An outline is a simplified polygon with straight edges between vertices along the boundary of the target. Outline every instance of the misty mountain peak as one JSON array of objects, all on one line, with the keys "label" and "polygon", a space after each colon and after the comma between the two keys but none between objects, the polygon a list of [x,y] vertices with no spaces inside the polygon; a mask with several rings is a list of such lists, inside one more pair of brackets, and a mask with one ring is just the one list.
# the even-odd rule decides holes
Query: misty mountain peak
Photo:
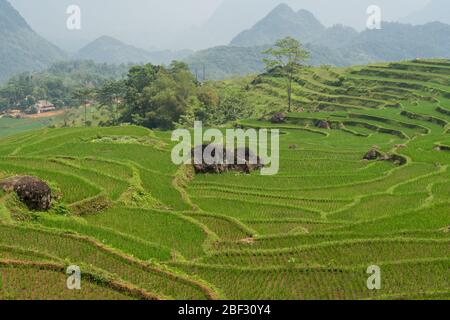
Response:
[{"label": "misty mountain peak", "polygon": [[293,37],[304,43],[309,42],[324,32],[326,28],[320,23],[312,13],[306,10],[302,10],[295,12],[292,8],[285,4],[281,4],[276,7],[265,17],[250,29],[241,33],[232,40],[231,45],[240,46],[248,46],[272,44],[277,40],[289,36]]},{"label": "misty mountain peak", "polygon": [[121,41],[111,36],[103,35],[79,50],[75,57],[82,60],[92,60],[99,63],[112,63],[117,64],[133,62],[149,62],[149,52],[124,43]]},{"label": "misty mountain peak", "polygon": [[289,6],[285,3],[282,3],[277,6],[270,12],[268,16],[275,15],[279,15],[283,16],[288,15],[295,15],[295,11]]},{"label": "misty mountain peak", "polygon": [[180,51],[176,52],[168,51],[154,51],[150,52],[144,49],[127,44],[111,36],[103,35],[88,44],[77,52],[74,58],[82,60],[92,60],[98,63],[118,64],[127,63],[146,63],[165,64],[169,63],[173,60],[179,60],[185,57],[191,53],[190,51]]},{"label": "misty mountain peak", "polygon": [[91,47],[89,48],[98,47],[105,47],[109,49],[116,47],[119,48],[125,47],[129,46],[120,40],[111,36],[106,35],[102,35],[85,46],[84,48],[86,48]]},{"label": "misty mountain peak", "polygon": [[107,43],[111,43],[124,44],[121,41],[113,37],[107,35],[103,35],[99,37],[94,41],[96,42]]}]

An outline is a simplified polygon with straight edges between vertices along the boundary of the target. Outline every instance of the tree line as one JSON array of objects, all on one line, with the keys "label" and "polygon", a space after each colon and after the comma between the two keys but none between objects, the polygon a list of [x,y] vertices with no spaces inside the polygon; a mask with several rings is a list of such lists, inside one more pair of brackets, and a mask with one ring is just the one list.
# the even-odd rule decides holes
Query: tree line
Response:
[{"label": "tree line", "polygon": [[[253,116],[255,111],[248,96],[248,88],[237,86],[227,86],[220,82],[199,82],[185,63],[176,61],[167,66],[160,66],[151,64],[132,66],[111,66],[86,62],[64,62],[53,66],[47,71],[36,74],[25,73],[11,78],[0,90],[0,109],[11,108],[26,109],[40,99],[50,100],[56,107],[77,107],[82,105],[86,107],[94,102],[109,109],[110,120],[101,124],[106,126],[127,123],[139,125],[151,128],[171,129],[178,126],[192,126],[195,121],[203,121],[204,125],[218,125]],[[294,75],[308,57],[308,53],[297,40],[288,37],[277,41],[274,46],[263,53],[268,57],[264,61],[268,73],[277,70],[276,74],[286,79],[287,101],[286,111],[291,111],[292,103],[292,83]]]}]

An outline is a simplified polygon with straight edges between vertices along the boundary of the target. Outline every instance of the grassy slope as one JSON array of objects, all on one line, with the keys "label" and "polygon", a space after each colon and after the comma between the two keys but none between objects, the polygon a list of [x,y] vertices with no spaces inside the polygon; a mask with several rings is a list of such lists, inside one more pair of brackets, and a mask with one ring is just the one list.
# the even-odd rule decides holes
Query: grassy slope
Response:
[{"label": "grassy slope", "polygon": [[[65,113],[47,117],[37,118],[13,119],[5,117],[0,117],[0,138],[2,138],[23,132],[30,131],[52,126],[53,127],[60,127],[64,126],[71,127],[79,127],[84,126],[85,115],[85,111],[83,106],[76,108],[69,108]],[[88,108],[86,113],[87,119],[91,124],[93,126],[97,126],[101,120],[104,122],[111,119],[110,112],[106,107],[93,106]]]},{"label": "grassy slope", "polygon": [[[285,299],[356,298],[449,298],[449,235],[450,153],[435,146],[449,146],[450,100],[450,61],[429,60],[342,69],[314,68],[299,72],[294,89],[295,109],[281,126],[281,171],[274,177],[233,174],[192,176],[189,168],[177,168],[170,161],[171,135],[136,127],[48,129],[14,135],[0,140],[0,174],[29,173],[49,181],[60,194],[59,207],[64,207],[72,213],[61,216],[61,210],[42,214],[20,213],[9,195],[3,195],[0,201],[0,218],[5,224],[0,235],[0,246],[14,246],[5,257],[15,256],[28,261],[42,261],[42,254],[89,265],[162,298],[246,298]],[[263,114],[283,109],[286,96],[282,79],[267,74],[254,78],[227,81],[225,85],[247,85],[252,105]],[[375,144],[381,151],[396,154],[407,160],[401,167],[390,162],[368,162],[360,160]],[[374,264],[381,265],[383,273],[383,290],[373,292],[366,289],[366,268]],[[275,127],[269,122],[249,119],[240,121],[246,127]],[[316,128],[318,120],[329,121],[332,130]],[[81,239],[64,236],[61,231],[78,233]],[[41,255],[28,255],[19,248],[33,249]],[[20,223],[11,221],[11,213],[25,221]]]}]

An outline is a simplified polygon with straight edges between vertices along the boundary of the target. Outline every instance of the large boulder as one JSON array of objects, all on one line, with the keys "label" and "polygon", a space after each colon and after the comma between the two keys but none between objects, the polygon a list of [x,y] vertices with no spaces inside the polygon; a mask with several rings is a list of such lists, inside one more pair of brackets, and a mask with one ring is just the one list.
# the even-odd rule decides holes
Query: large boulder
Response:
[{"label": "large boulder", "polygon": [[1,181],[0,182],[0,188],[7,192],[10,191],[14,191],[22,202],[31,210],[36,211],[48,211],[51,205],[52,196],[50,187],[43,181],[38,178],[30,176],[14,176]]},{"label": "large boulder", "polygon": [[372,149],[366,153],[363,158],[365,160],[371,161],[375,160],[379,160],[383,158],[383,156],[379,151],[375,149]]},{"label": "large boulder", "polygon": [[439,145],[437,146],[436,146],[435,150],[438,151],[450,151],[450,147],[449,146]]},{"label": "large boulder", "polygon": [[249,174],[252,171],[260,169],[264,166],[262,159],[256,155],[247,147],[243,148],[238,148],[232,151],[233,155],[233,163],[227,164],[228,170],[238,171]]},{"label": "large boulder", "polygon": [[284,113],[280,112],[273,115],[270,120],[271,123],[276,124],[284,123],[286,119],[286,117]]},{"label": "large boulder", "polygon": [[407,159],[403,156],[400,155],[387,153],[387,154],[382,153],[375,148],[373,148],[364,155],[363,160],[370,161],[376,161],[374,160],[383,161],[390,161],[399,166],[405,165],[407,163]]},{"label": "large boulder", "polygon": [[[217,156],[218,160],[217,163],[206,163],[203,154],[209,145],[199,145],[191,150],[191,155],[194,168],[196,173],[208,173],[219,174],[231,171],[236,171],[249,174],[252,171],[262,168],[264,165],[262,160],[251,151],[248,147],[244,148],[239,148],[229,151],[222,145],[211,146],[212,150],[211,157],[216,159],[216,151],[220,150],[221,154]],[[195,163],[196,153],[198,158],[202,160],[201,163]],[[232,163],[228,161],[228,158],[232,159]]]},{"label": "large boulder", "polygon": [[[211,164],[204,161],[203,157],[204,151],[209,146],[205,144],[194,147],[191,151],[191,156],[193,165],[196,173],[213,173],[217,174],[222,173],[227,171],[225,163],[213,163]],[[222,146],[216,146],[217,148],[213,150],[211,156],[214,157],[216,156],[216,150],[219,150],[219,148],[222,148],[222,156],[218,156],[222,159],[226,156],[226,149]],[[196,158],[201,159],[201,163],[196,163]]]},{"label": "large boulder", "polygon": [[331,129],[331,126],[329,122],[327,121],[321,120],[316,123],[316,125],[317,127],[323,129]]}]

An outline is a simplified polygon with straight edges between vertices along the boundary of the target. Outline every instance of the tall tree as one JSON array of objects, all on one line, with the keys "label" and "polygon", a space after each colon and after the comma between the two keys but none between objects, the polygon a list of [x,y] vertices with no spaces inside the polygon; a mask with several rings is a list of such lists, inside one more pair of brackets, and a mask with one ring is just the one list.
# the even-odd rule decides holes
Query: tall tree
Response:
[{"label": "tall tree", "polygon": [[287,82],[288,104],[288,111],[290,112],[292,108],[292,85],[294,74],[309,57],[309,52],[303,48],[299,41],[291,37],[287,37],[277,41],[274,46],[263,52],[270,57],[263,59],[263,60],[266,65],[266,70],[280,69],[280,70],[286,78]]},{"label": "tall tree", "polygon": [[84,105],[84,126],[87,127],[87,106],[94,97],[95,94],[93,88],[88,86],[83,86],[85,87],[81,87],[74,91],[73,96],[73,97],[80,105]]},{"label": "tall tree", "polygon": [[117,125],[118,116],[117,115],[117,110],[119,106],[123,103],[126,95],[126,89],[127,91],[126,85],[124,80],[110,80],[105,83],[97,92],[97,100],[100,105],[108,108],[111,114],[112,120],[113,125]]}]

